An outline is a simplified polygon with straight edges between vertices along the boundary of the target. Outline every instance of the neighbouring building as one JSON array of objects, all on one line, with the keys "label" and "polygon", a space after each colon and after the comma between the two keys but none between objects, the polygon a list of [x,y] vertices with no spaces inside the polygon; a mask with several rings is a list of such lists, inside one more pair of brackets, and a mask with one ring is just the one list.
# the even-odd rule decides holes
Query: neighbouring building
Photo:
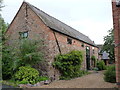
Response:
[{"label": "neighbouring building", "polygon": [[108,54],[105,50],[103,53],[102,51],[102,60],[104,61],[105,65],[108,65],[109,63],[110,58],[109,57],[109,52]]},{"label": "neighbouring building", "polygon": [[109,53],[105,52],[107,51],[102,51],[103,44],[98,44],[100,45],[97,45],[99,49],[98,54],[98,58],[99,60],[103,60],[106,66],[107,65],[110,63]]},{"label": "neighbouring building", "polygon": [[120,88],[120,0],[112,0],[112,6],[113,18],[114,32],[115,47],[115,56],[116,70],[116,78],[118,87]]},{"label": "neighbouring building", "polygon": [[[44,49],[45,53],[45,57],[46,63],[43,65],[39,65],[38,67],[42,69],[44,71],[43,74],[45,74],[49,76],[49,77],[53,77],[56,79],[58,79],[59,75],[60,75],[58,70],[56,70],[52,65],[53,60],[54,62],[54,57],[59,54],[64,54],[69,52],[73,50],[80,50],[84,52],[84,60],[82,64],[82,69],[91,69],[92,65],[91,64],[91,57],[92,55],[96,56],[97,59],[98,57],[98,47],[93,43],[95,42],[91,41],[89,37],[83,34],[78,31],[67,25],[55,18],[42,11],[36,7],[26,2],[23,2],[20,8],[10,25],[6,33],[6,35],[8,38],[8,44],[10,45],[14,45],[14,43],[17,39],[18,42],[21,36],[25,38],[33,39],[36,37],[39,39],[44,39],[44,44],[46,45]],[[44,67],[41,67],[42,66]]]},{"label": "neighbouring building", "polygon": [[99,49],[98,54],[98,60],[102,60],[102,52],[101,52],[103,45],[101,44],[99,44],[97,45]]}]

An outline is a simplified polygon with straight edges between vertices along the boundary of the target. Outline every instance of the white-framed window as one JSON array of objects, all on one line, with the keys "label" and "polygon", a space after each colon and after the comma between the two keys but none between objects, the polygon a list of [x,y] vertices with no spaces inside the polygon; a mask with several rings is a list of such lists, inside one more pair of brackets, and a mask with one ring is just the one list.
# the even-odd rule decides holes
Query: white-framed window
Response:
[{"label": "white-framed window", "polygon": [[28,36],[28,31],[24,31],[26,32],[19,32],[20,38],[27,38]]}]

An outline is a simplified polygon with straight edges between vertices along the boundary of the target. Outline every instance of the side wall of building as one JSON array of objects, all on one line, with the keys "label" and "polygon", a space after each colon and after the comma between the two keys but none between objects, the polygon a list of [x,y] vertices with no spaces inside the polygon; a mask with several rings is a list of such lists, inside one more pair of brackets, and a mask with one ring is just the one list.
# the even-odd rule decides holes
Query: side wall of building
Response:
[{"label": "side wall of building", "polygon": [[[52,30],[50,30],[49,33],[49,41],[48,39],[49,45],[48,43],[49,47],[50,54],[48,60],[49,58],[48,62],[49,60],[49,67],[50,67],[48,71],[49,76],[53,76],[54,75],[56,79],[58,76],[56,76],[60,74],[55,74],[59,72],[55,71],[51,65],[54,60],[54,57],[60,53],[59,50],[60,48],[61,54],[63,54],[67,53],[73,50],[78,50],[82,51],[84,56],[84,60],[82,64],[82,69],[85,70],[86,70],[86,48],[87,46],[90,47],[90,56],[95,55],[97,59],[98,57],[98,48],[94,47],[94,52],[93,50],[93,46],[89,45],[81,41],[74,39],[70,37],[54,31]],[[72,40],[72,44],[68,44],[67,39],[67,38],[71,38]],[[57,44],[56,39],[57,39],[59,46]],[[84,47],[82,47],[82,44],[84,43]],[[92,64],[91,60],[90,63],[91,64]],[[92,69],[92,66],[91,67]]]},{"label": "side wall of building", "polygon": [[[49,28],[43,23],[42,19],[39,18],[30,8],[26,3],[23,3],[22,7],[21,8],[13,21],[8,30],[6,34],[9,38],[8,39],[8,43],[12,45],[13,45],[15,41],[19,41],[19,36],[20,38],[19,32],[29,31],[28,32],[28,38],[31,39],[36,39],[38,40],[43,39],[44,41],[45,47],[43,49],[45,52],[45,63],[41,65],[41,64],[34,66],[40,70],[41,69],[44,71],[41,73],[46,74],[50,77],[52,77],[58,80],[59,74],[60,76],[59,71],[52,67],[52,62],[54,61],[54,57],[60,53],[59,50],[60,48],[61,53],[64,54],[70,52],[72,50],[79,50],[83,51],[84,55],[84,60],[82,65],[82,69],[86,69],[86,46],[89,46],[90,48],[90,56],[94,55],[93,54],[98,58],[98,48],[94,47],[94,54],[93,51],[93,46],[89,45],[81,41],[74,39],[70,37],[54,31]],[[72,39],[72,44],[68,44],[67,39],[68,37]],[[84,47],[82,47],[82,44],[84,43]],[[59,43],[59,47],[58,45]]]},{"label": "side wall of building", "polygon": [[116,1],[112,2],[112,7],[113,15],[113,19],[114,31],[114,35],[115,45],[117,45],[115,48],[115,56],[116,70],[116,78],[117,82],[119,85],[120,88],[120,45],[118,45],[120,42],[120,7],[116,7],[116,2],[114,2]]}]

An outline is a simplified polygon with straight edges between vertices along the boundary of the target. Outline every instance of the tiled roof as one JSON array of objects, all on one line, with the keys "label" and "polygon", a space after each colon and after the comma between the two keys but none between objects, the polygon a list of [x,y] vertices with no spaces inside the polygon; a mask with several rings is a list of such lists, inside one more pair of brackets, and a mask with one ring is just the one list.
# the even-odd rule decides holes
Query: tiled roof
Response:
[{"label": "tiled roof", "polygon": [[69,26],[55,18],[49,15],[36,7],[26,2],[24,2],[28,4],[26,5],[30,5],[29,6],[42,20],[48,27],[56,31],[69,36],[84,42],[89,44],[93,46],[96,46],[92,40],[87,36],[83,34]]}]

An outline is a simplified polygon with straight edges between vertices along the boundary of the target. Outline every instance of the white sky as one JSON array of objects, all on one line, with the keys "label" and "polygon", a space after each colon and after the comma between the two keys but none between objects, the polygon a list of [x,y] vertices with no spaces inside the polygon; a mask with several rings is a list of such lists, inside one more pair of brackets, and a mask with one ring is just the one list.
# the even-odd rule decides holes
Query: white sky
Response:
[{"label": "white sky", "polygon": [[[103,37],[107,35],[108,33],[106,32],[112,28],[113,28],[112,13],[112,11],[111,0],[26,0],[26,1],[42,10],[52,16],[58,19],[63,22],[79,31],[84,34],[88,36],[91,40],[95,41],[96,44],[103,44]],[[6,22],[10,23],[17,12],[23,1],[24,0],[4,0],[3,4],[6,6],[2,9],[2,16],[5,20]]]}]

